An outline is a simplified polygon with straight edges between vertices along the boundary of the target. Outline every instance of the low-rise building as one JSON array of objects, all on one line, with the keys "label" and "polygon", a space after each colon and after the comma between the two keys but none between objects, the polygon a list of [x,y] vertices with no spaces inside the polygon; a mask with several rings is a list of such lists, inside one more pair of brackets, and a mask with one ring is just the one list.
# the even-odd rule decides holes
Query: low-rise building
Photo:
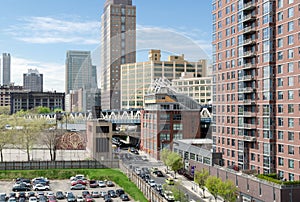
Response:
[{"label": "low-rise building", "polygon": [[10,106],[11,102],[11,93],[16,92],[24,92],[23,87],[23,86],[8,85],[4,85],[0,87],[0,106]]},{"label": "low-rise building", "polygon": [[52,92],[11,92],[10,95],[11,95],[10,102],[10,110],[11,114],[15,113],[21,110],[27,111],[28,110],[33,109],[40,106],[50,108],[50,110],[58,109],[65,110],[65,94],[63,93],[58,93],[56,91]]}]

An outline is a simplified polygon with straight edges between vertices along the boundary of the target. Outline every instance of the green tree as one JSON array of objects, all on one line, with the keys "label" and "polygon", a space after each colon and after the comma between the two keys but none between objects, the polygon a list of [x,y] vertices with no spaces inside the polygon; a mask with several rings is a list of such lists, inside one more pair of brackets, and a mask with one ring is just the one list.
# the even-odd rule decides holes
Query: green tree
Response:
[{"label": "green tree", "polygon": [[220,190],[219,192],[222,183],[221,179],[216,177],[217,176],[209,176],[206,181],[205,185],[208,190],[213,196],[215,198],[215,202],[217,197],[220,193]]},{"label": "green tree", "polygon": [[182,190],[179,186],[180,185],[175,185],[177,186],[173,186],[172,185],[171,190],[174,196],[175,201],[185,202],[189,202],[189,199],[185,192],[183,191]]},{"label": "green tree", "polygon": [[6,115],[0,115],[0,150],[1,162],[3,162],[4,161],[3,156],[3,151],[7,145],[12,144],[12,134],[13,134],[11,129],[6,126],[10,126],[11,122],[10,116]]},{"label": "green tree", "polygon": [[0,106],[0,114],[2,114],[9,115],[10,113],[10,107],[8,106]]},{"label": "green tree", "polygon": [[167,165],[171,167],[170,168],[174,171],[175,175],[174,177],[176,178],[176,174],[178,171],[179,170],[183,168],[184,166],[182,157],[177,153],[173,152],[171,152],[168,157],[167,160]]},{"label": "green tree", "polygon": [[165,149],[161,150],[160,154],[160,158],[167,167],[167,171],[168,170],[168,166],[167,163],[169,154],[170,156],[171,151],[169,149],[163,148]]},{"label": "green tree", "polygon": [[231,202],[235,202],[236,200],[236,193],[238,189],[236,187],[232,181],[228,180],[224,181],[226,182],[222,182],[220,187],[219,188],[219,195],[223,197],[224,201]]},{"label": "green tree", "polygon": [[205,169],[200,170],[202,171],[196,171],[194,176],[194,180],[199,186],[202,190],[203,194],[204,199],[205,197],[205,186],[206,180],[207,180],[209,176],[209,172]]},{"label": "green tree", "polygon": [[36,112],[39,114],[49,114],[51,112],[50,108],[46,107],[44,107],[40,106],[36,108]]}]

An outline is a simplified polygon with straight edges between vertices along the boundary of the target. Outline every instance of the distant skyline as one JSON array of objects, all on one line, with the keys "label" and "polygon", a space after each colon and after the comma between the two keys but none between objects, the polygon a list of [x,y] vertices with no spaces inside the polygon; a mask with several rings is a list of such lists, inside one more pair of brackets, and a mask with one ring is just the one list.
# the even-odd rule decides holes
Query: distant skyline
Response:
[{"label": "distant skyline", "polygon": [[[41,2],[37,0],[29,0],[25,1],[13,0],[7,0],[1,3],[0,31],[0,53],[6,52],[11,54],[11,81],[18,85],[22,85],[22,74],[27,72],[28,69],[38,69],[39,72],[44,75],[44,91],[48,91],[55,90],[59,92],[64,92],[65,81],[65,66],[66,52],[69,50],[83,50],[92,52],[93,63],[99,70],[100,56],[100,21],[103,8],[104,0],[88,0],[90,1],[77,0],[71,2],[67,0],[56,0]],[[147,60],[147,53],[150,48],[161,49],[165,55],[173,54],[185,54],[186,59],[193,61],[211,56],[211,1],[188,0],[184,1],[174,0],[173,1],[145,0],[141,1],[133,0],[133,4],[137,6],[137,61],[143,61]],[[100,77],[100,70],[98,74]]]}]

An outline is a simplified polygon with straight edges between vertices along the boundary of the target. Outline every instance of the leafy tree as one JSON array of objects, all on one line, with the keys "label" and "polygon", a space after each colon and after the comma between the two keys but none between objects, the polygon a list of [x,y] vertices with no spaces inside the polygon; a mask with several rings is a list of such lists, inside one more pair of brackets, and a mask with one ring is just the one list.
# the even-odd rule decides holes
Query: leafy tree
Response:
[{"label": "leafy tree", "polygon": [[182,157],[177,153],[173,152],[171,152],[167,158],[167,165],[171,167],[170,168],[175,172],[175,177],[176,179],[176,174],[178,171],[179,170],[183,168],[184,166]]},{"label": "leafy tree", "polygon": [[2,114],[9,115],[10,113],[10,107],[8,106],[0,106],[0,114]]},{"label": "leafy tree", "polygon": [[236,200],[236,195],[237,189],[233,182],[229,180],[225,180],[227,181],[221,183],[221,185],[219,189],[219,195],[222,196],[225,201],[230,202],[235,202]]},{"label": "leafy tree", "polygon": [[209,172],[205,169],[200,170],[202,171],[196,171],[194,176],[194,180],[199,186],[202,190],[204,198],[205,198],[205,186],[206,180],[207,180],[209,176]]},{"label": "leafy tree", "polygon": [[164,148],[160,153],[160,158],[167,167],[167,171],[168,169],[168,164],[167,166],[168,156],[170,155],[171,151],[168,149]]},{"label": "leafy tree", "polygon": [[36,112],[39,114],[49,114],[51,112],[50,108],[46,107],[44,107],[40,106],[36,108]]},{"label": "leafy tree", "polygon": [[217,197],[220,193],[220,190],[219,192],[222,183],[221,179],[216,177],[217,176],[209,176],[206,181],[205,185],[206,187],[213,196],[215,198],[215,202]]},{"label": "leafy tree", "polygon": [[11,130],[5,126],[7,126],[11,124],[11,119],[8,118],[11,116],[5,115],[0,115],[0,150],[1,162],[3,162],[4,161],[3,156],[3,151],[7,145],[12,144],[12,130]]},{"label": "leafy tree", "polygon": [[171,189],[172,192],[174,196],[175,201],[185,202],[189,202],[189,199],[185,193],[177,184],[176,186],[172,186]]}]

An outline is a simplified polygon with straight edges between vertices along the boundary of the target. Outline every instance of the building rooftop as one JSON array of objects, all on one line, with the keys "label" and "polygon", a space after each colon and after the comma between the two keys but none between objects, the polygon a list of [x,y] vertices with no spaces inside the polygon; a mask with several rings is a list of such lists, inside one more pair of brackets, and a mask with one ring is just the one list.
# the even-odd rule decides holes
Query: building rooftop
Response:
[{"label": "building rooftop", "polygon": [[200,144],[198,145],[203,144],[211,144],[213,143],[212,139],[208,139],[207,138],[203,139],[185,139],[177,140],[177,141],[187,144],[191,144],[196,145]]}]

